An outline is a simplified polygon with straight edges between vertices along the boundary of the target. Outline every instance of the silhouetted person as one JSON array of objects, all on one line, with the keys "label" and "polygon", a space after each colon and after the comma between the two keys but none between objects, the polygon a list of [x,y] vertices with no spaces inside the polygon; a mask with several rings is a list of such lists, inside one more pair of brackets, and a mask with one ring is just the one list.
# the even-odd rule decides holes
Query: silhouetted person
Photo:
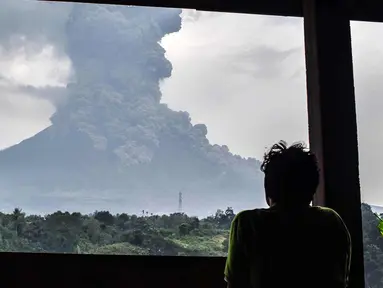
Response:
[{"label": "silhouetted person", "polygon": [[350,235],[342,219],[334,210],[327,208],[310,206],[319,183],[319,173],[316,157],[301,144],[297,144],[287,147],[286,142],[282,141],[273,146],[265,156],[261,168],[265,175],[264,184],[266,197],[269,208],[243,211],[236,216],[232,223],[230,234],[228,255],[225,272],[225,278],[230,288],[251,288],[281,287],[292,288],[303,287],[307,288],[316,287],[326,288],[347,287],[351,255],[351,244]]}]

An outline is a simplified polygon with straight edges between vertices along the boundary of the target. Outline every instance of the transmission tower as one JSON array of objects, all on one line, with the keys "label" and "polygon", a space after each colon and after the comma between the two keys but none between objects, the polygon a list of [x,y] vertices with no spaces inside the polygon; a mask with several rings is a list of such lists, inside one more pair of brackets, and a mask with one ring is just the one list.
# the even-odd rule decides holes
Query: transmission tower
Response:
[{"label": "transmission tower", "polygon": [[182,192],[179,192],[179,199],[178,208],[178,212],[180,213],[184,212],[182,210],[182,200],[183,200],[182,196]]}]

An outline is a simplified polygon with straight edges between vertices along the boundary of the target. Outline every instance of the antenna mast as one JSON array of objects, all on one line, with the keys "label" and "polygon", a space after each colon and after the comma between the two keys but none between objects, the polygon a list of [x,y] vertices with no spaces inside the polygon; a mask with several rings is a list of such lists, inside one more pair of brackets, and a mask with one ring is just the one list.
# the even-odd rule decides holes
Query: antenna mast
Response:
[{"label": "antenna mast", "polygon": [[182,210],[182,203],[183,197],[182,196],[182,192],[179,192],[179,199],[178,208],[178,212],[180,213],[184,212]]}]

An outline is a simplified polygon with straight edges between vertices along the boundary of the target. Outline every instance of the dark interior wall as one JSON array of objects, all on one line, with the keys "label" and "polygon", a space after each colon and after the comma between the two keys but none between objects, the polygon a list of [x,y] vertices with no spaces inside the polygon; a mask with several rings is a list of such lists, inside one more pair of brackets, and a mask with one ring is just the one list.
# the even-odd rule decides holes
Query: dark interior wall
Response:
[{"label": "dark interior wall", "polygon": [[[2,284],[6,287],[36,286],[71,287],[193,287],[226,287],[223,278],[224,258],[193,257],[113,256],[40,254],[3,253],[0,256],[2,268]],[[317,31],[311,31],[311,37],[306,33],[306,44],[321,51],[320,58],[321,64],[308,65],[308,78],[317,76],[317,80],[308,80],[308,97],[318,92],[316,102],[322,105],[318,115],[325,115],[326,111],[333,111],[324,118],[311,113],[310,119],[318,123],[311,125],[311,129],[321,129],[321,133],[317,133],[311,137],[316,142],[318,149],[324,149],[328,152],[323,152],[321,161],[330,165],[327,171],[343,169],[347,165],[357,165],[357,156],[356,127],[354,123],[355,113],[353,89],[352,68],[350,64],[350,53],[340,61],[332,61],[337,58],[328,48],[329,44],[324,35],[324,30],[316,26]],[[206,10],[291,16],[303,16],[302,2],[297,0],[239,1],[165,1],[117,1],[92,1],[81,2],[172,7],[194,8]],[[361,251],[360,237],[360,212],[358,215],[358,171],[347,168],[353,185],[347,197],[342,193],[335,192],[345,187],[331,175],[327,176],[328,181],[324,187],[333,194],[322,198],[322,204],[329,204],[342,210],[342,215],[351,226],[352,234],[358,239],[354,243],[356,251]],[[337,164],[328,157],[334,156],[322,145],[344,141],[339,138],[328,138],[323,143],[322,132],[334,135],[348,122],[343,120],[335,129],[329,124],[337,121],[340,116],[330,106],[335,102],[329,101],[330,85],[336,83],[325,74],[329,72],[342,84],[337,85],[338,92],[346,91],[345,100],[349,102],[348,111],[343,111],[351,122],[347,137],[352,140],[350,151],[353,163],[339,162],[343,156],[337,156]],[[335,12],[343,11],[342,19],[347,16],[354,20],[381,21],[383,5],[371,0],[371,5],[362,5],[357,0]],[[324,25],[327,17],[331,14],[331,6],[322,1],[321,12],[314,17],[320,17],[304,28],[307,30],[314,25]],[[362,288],[360,275],[363,271],[363,257],[355,258],[352,278],[356,279],[351,287]],[[350,41],[347,29],[334,31],[341,34],[340,40],[347,49],[347,41]],[[332,13],[332,24],[336,24],[337,15]],[[339,74],[333,73],[334,65],[338,65],[335,70]],[[310,61],[319,56],[315,54]],[[341,0],[333,0],[332,2],[341,2]],[[321,81],[319,86],[315,81]],[[313,36],[313,33],[322,33]]]}]

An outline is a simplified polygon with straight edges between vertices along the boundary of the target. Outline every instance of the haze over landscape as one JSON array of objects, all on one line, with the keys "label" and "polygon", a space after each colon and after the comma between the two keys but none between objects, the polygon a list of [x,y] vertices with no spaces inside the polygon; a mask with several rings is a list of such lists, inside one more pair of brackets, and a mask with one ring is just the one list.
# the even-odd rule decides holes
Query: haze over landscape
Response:
[{"label": "haze over landscape", "polygon": [[[177,210],[179,191],[184,195],[183,208],[185,212],[197,215],[213,214],[217,208],[233,207],[235,211],[265,205],[259,162],[266,147],[281,139],[291,142],[307,140],[307,119],[302,19],[203,12],[191,10],[80,5],[6,0],[0,13],[0,110],[0,147],[9,148],[0,153],[0,209],[8,211],[20,206],[28,213],[42,214],[62,209],[85,213],[105,209],[116,212],[127,211],[135,213],[145,210],[155,213],[169,213]],[[371,127],[383,121],[377,109],[381,97],[376,97],[383,88],[379,80],[380,70],[366,56],[373,51],[378,59],[383,59],[380,41],[370,42],[380,29],[376,24],[353,23],[353,32],[360,146],[363,200],[382,206],[380,170],[374,168],[383,157],[378,147],[382,140]]]},{"label": "haze over landscape", "polygon": [[[231,221],[240,210],[265,206],[262,174],[259,169],[261,159],[267,147],[282,139],[289,143],[308,140],[303,32],[302,19],[293,18],[204,12],[189,10],[37,2],[30,0],[2,0],[0,11],[0,252],[17,252],[181,256],[227,256]],[[383,137],[379,132],[383,123],[382,70],[383,55],[382,24],[352,23],[353,49],[359,136],[360,170],[362,193],[362,214],[366,287],[383,288],[383,241],[378,226],[383,216],[381,164],[383,160]],[[180,191],[183,199],[181,208],[179,201]]]}]

